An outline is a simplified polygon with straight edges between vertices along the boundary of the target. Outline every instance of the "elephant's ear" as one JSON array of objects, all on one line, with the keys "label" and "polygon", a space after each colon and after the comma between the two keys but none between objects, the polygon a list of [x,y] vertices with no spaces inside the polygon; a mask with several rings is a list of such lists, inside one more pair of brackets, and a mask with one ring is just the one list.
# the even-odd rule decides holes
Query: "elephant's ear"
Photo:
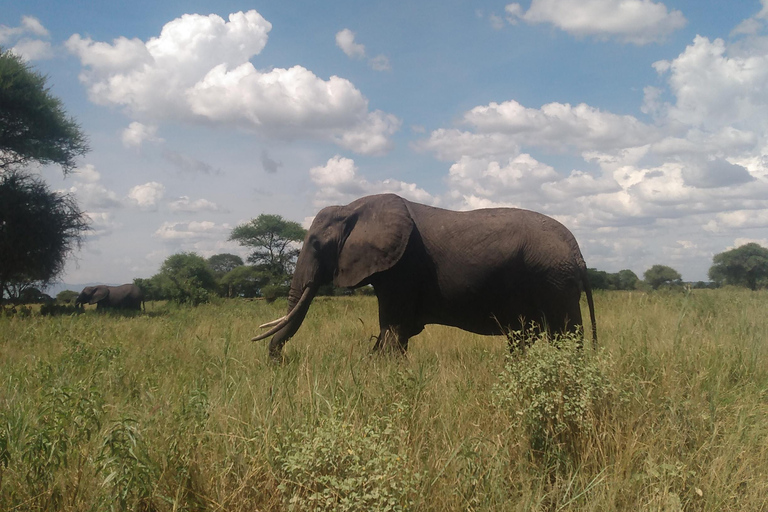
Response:
[{"label": "elephant's ear", "polygon": [[413,221],[403,199],[395,195],[386,194],[363,198],[347,206],[351,211],[346,223],[347,237],[340,251],[334,283],[341,287],[354,287],[375,273],[389,269],[397,263],[404,253],[414,226]]},{"label": "elephant's ear", "polygon": [[89,304],[95,304],[106,298],[109,294],[109,289],[105,286],[99,286],[91,297]]}]

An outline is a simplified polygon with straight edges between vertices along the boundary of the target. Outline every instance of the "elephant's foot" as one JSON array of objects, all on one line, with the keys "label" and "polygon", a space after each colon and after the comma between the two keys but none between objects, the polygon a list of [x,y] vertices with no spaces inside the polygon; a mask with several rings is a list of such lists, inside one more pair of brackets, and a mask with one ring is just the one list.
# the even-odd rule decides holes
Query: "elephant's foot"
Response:
[{"label": "elephant's foot", "polygon": [[375,343],[372,351],[376,353],[383,353],[404,354],[407,352],[408,338],[399,334],[395,328],[382,329]]}]

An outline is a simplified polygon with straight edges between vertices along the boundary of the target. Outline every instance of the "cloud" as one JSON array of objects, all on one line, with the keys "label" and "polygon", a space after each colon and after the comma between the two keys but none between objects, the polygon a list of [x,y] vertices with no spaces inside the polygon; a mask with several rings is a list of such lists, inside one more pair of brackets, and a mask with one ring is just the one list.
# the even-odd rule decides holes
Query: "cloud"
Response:
[{"label": "cloud", "polygon": [[169,208],[171,211],[178,212],[194,213],[206,211],[213,212],[223,211],[217,204],[206,199],[191,200],[188,196],[181,196],[176,200],[169,203]]},{"label": "cloud", "polygon": [[169,149],[163,149],[162,153],[162,157],[183,172],[206,174],[221,174],[220,170],[207,163]]},{"label": "cloud", "polygon": [[12,52],[19,55],[27,61],[31,61],[49,59],[53,57],[53,51],[50,43],[46,41],[29,39],[22,39],[15,44],[11,49]]},{"label": "cloud", "polygon": [[85,212],[85,214],[89,220],[89,229],[85,234],[86,238],[94,240],[113,234],[114,230],[121,227],[121,224],[117,224],[114,220],[110,212]]},{"label": "cloud", "polygon": [[153,142],[158,143],[164,141],[156,135],[158,128],[156,125],[147,125],[134,121],[124,130],[121,137],[123,145],[128,148],[138,149],[142,146],[144,142]]},{"label": "cloud", "polygon": [[89,211],[95,210],[110,209],[122,207],[123,203],[116,193],[106,188],[99,183],[93,182],[84,183],[80,182],[76,182],[73,186],[69,188],[68,192],[75,194],[84,208]]},{"label": "cloud", "polygon": [[449,160],[465,156],[479,157],[484,156],[517,154],[519,146],[535,146],[557,151],[577,150],[588,151],[616,151],[631,147],[642,147],[660,138],[657,128],[643,123],[633,116],[608,113],[584,104],[573,106],[569,104],[555,103],[546,104],[539,109],[527,108],[512,99],[502,103],[493,102],[487,105],[475,107],[464,114],[462,124],[472,127],[472,131],[442,128],[433,131],[428,139],[417,142],[414,146],[418,150],[434,152],[440,159]]},{"label": "cloud", "polygon": [[757,39],[753,44],[744,44],[729,46],[721,39],[710,40],[706,37],[696,36],[693,42],[675,60],[654,62],[654,67],[659,74],[667,78],[670,90],[675,95],[675,102],[668,106],[668,115],[670,119],[690,126],[711,130],[731,125],[741,129],[765,129],[768,112],[768,56],[764,42]]},{"label": "cloud", "polygon": [[87,182],[98,182],[101,177],[100,173],[96,170],[94,164],[86,164],[86,165],[76,168],[73,173],[78,179]]},{"label": "cloud", "polygon": [[50,35],[47,29],[42,25],[38,19],[30,16],[23,16],[21,20],[21,25],[17,27],[9,27],[4,25],[0,25],[0,45],[8,47],[12,44],[11,51],[28,61],[47,59],[54,57],[50,42],[38,38],[49,38]]},{"label": "cloud", "polygon": [[365,195],[384,193],[394,193],[415,201],[431,204],[436,203],[436,198],[414,184],[391,179],[372,182],[363,177],[358,175],[358,170],[353,160],[337,155],[328,160],[325,165],[311,168],[309,172],[313,183],[318,187],[314,201],[315,205],[319,207],[334,204],[344,204]]},{"label": "cloud", "polygon": [[382,154],[392,147],[390,136],[399,128],[400,122],[395,116],[368,108],[368,101],[350,81],[336,75],[324,80],[302,66],[259,70],[249,61],[265,48],[272,25],[255,10],[230,14],[227,21],[216,15],[206,16],[187,14],[166,24],[159,35],[146,41],[121,37],[111,43],[99,42],[74,34],[66,43],[67,49],[79,57],[84,68],[79,78],[87,86],[90,99],[97,104],[120,106],[137,121],[192,123],[237,128],[267,136],[289,139],[306,138],[332,142],[346,149],[364,154]]},{"label": "cloud", "polygon": [[272,174],[276,173],[281,166],[282,168],[283,163],[272,159],[268,154],[266,150],[262,150],[261,159],[262,166],[265,172]]},{"label": "cloud", "polygon": [[335,37],[337,46],[350,58],[360,59],[364,58],[366,54],[364,45],[355,42],[355,34],[350,30],[345,28],[337,33]]},{"label": "cloud", "polygon": [[[349,57],[353,59],[366,59],[366,54],[365,46],[355,42],[355,33],[349,29],[345,28],[337,33],[335,37],[337,46]],[[371,68],[377,71],[389,71],[391,67],[388,57],[384,55],[379,55],[368,59],[368,63]]]},{"label": "cloud", "polygon": [[673,32],[685,26],[687,20],[679,10],[668,10],[664,4],[646,0],[591,0],[587,2],[580,0],[533,0],[528,11],[524,12],[520,4],[513,3],[506,6],[506,11],[511,23],[515,23],[518,19],[530,24],[549,23],[562,30],[578,37],[591,36],[604,40],[615,39],[622,42],[640,45],[662,41]]},{"label": "cloud", "polygon": [[160,183],[152,181],[142,185],[133,186],[128,194],[128,199],[135,203],[143,210],[149,210],[153,211],[157,209],[159,202],[164,197],[165,186]]}]

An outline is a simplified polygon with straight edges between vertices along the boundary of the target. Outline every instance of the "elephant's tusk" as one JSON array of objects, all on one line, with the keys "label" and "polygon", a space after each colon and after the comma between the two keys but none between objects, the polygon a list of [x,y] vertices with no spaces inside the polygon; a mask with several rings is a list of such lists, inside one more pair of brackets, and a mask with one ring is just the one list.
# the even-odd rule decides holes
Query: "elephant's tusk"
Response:
[{"label": "elephant's tusk", "polygon": [[277,319],[263,324],[258,327],[260,328],[265,328],[273,326],[278,324],[283,321],[286,317],[288,315],[286,315],[282,317]]},{"label": "elephant's tusk", "polygon": [[264,325],[264,326],[275,325],[270,330],[251,339],[251,341],[258,341],[266,338],[276,333],[286,326],[298,313],[302,308],[309,298],[312,292],[311,290],[312,286],[307,286],[304,290],[303,294],[292,310],[287,315],[282,318]]}]

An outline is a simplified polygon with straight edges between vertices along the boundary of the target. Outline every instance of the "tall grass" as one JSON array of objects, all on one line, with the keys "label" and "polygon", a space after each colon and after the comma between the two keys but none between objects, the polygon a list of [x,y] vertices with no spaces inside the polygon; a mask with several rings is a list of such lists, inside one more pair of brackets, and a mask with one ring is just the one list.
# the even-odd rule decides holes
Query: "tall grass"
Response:
[{"label": "tall grass", "polygon": [[510,356],[504,338],[477,336],[455,329],[432,325],[411,341],[407,358],[370,356],[370,336],[378,331],[375,297],[316,299],[301,330],[285,347],[286,364],[271,365],[265,345],[248,341],[260,323],[284,314],[285,303],[227,301],[191,309],[156,305],[144,314],[102,314],[92,311],[74,316],[0,318],[0,510],[451,510],[768,510],[768,293],[733,289],[670,293],[597,293],[596,304],[600,341],[598,350],[576,349],[574,340],[540,341]]}]

